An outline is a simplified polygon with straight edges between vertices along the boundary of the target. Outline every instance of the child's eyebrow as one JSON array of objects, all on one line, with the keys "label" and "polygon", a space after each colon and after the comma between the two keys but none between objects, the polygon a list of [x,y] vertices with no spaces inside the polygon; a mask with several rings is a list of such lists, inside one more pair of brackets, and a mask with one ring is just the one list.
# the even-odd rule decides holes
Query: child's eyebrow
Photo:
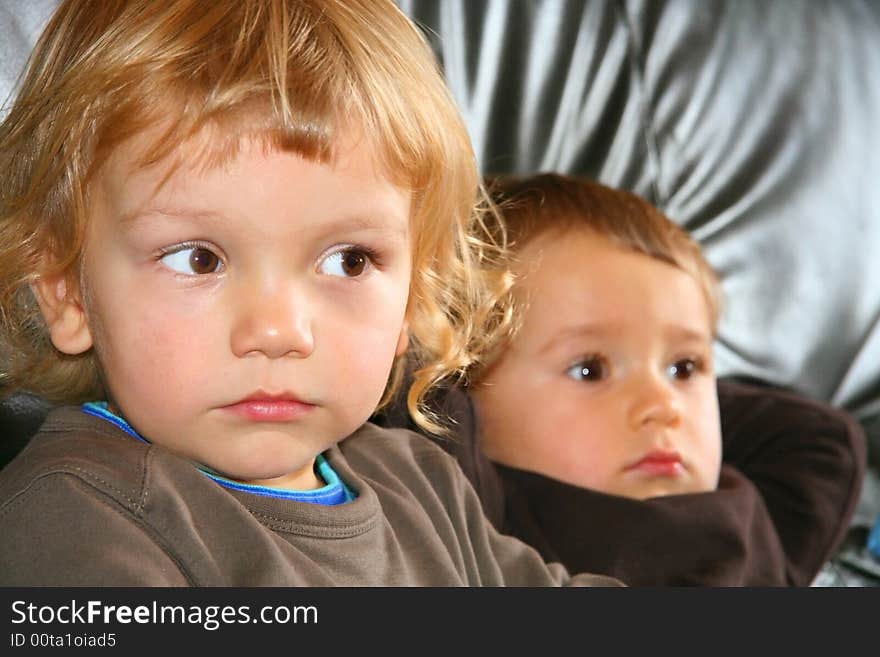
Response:
[{"label": "child's eyebrow", "polygon": [[[610,336],[621,334],[625,323],[590,323],[572,326],[561,331],[552,337],[541,347],[540,352],[545,353],[565,342],[579,338],[585,338],[606,339]],[[707,344],[711,344],[713,337],[711,333],[682,325],[675,324],[664,327],[662,332],[667,340],[679,342]]]},{"label": "child's eyebrow", "polygon": [[545,353],[560,345],[577,338],[589,337],[596,338],[603,338],[616,332],[614,327],[608,324],[602,324],[593,323],[589,324],[580,324],[566,328],[548,339],[540,349],[540,353]]},{"label": "child's eyebrow", "polygon": [[222,218],[217,212],[189,208],[144,207],[122,212],[119,218],[120,223],[125,224],[132,224],[149,218],[157,215],[162,216],[201,220],[218,221]]},{"label": "child's eyebrow", "polygon": [[673,325],[666,327],[664,332],[669,339],[679,340],[689,342],[710,343],[713,339],[711,332],[698,330],[682,325]]},{"label": "child's eyebrow", "polygon": [[380,215],[374,215],[372,213],[339,219],[320,226],[320,231],[324,233],[368,231],[385,233],[403,239],[407,238],[409,231],[409,222],[407,217],[400,217],[398,221],[392,221],[393,213],[387,213]]},{"label": "child's eyebrow", "polygon": [[[409,231],[409,224],[408,217],[397,217],[396,221],[394,212],[386,212],[382,208],[355,216],[350,216],[317,225],[314,229],[323,234],[330,234],[338,232],[355,232],[366,231],[387,233],[390,237],[396,237],[406,241]],[[123,224],[135,224],[154,216],[188,219],[199,221],[220,222],[226,219],[222,214],[209,210],[190,208],[145,207],[123,212],[119,220]]]}]

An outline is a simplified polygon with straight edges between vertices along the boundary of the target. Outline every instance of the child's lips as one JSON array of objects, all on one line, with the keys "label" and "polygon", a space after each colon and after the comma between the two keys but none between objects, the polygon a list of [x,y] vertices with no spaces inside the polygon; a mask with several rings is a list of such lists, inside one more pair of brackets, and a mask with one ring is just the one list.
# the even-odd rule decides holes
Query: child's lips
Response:
[{"label": "child's lips", "polygon": [[672,477],[682,475],[685,470],[681,456],[678,452],[663,450],[653,450],[625,468],[629,472],[635,472],[655,476],[668,476]]},{"label": "child's lips", "polygon": [[237,402],[221,407],[225,410],[249,420],[261,422],[288,422],[297,420],[307,415],[316,405],[301,400],[291,393],[272,394],[261,392],[256,392]]}]

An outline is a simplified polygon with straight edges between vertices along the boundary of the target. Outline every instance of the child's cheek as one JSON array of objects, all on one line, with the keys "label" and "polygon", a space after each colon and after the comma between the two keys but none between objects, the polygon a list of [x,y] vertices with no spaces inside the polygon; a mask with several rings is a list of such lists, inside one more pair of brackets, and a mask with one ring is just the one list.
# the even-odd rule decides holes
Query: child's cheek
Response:
[{"label": "child's cheek", "polygon": [[210,374],[209,349],[204,330],[208,322],[198,323],[169,309],[148,294],[135,300],[119,313],[106,319],[112,320],[104,328],[104,353],[102,366],[114,397],[152,408],[162,405],[168,409],[188,397],[187,391],[198,389],[200,378]]}]

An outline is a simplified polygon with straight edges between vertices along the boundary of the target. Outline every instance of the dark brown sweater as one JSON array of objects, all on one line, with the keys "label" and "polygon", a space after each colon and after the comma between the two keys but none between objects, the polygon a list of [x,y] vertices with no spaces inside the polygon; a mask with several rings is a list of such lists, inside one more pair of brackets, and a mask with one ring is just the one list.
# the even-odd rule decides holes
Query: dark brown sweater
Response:
[{"label": "dark brown sweater", "polygon": [[484,517],[479,500],[454,460],[424,438],[404,430],[387,430],[368,424],[325,454],[332,467],[357,494],[357,500],[338,506],[324,506],[228,490],[211,480],[189,462],[160,447],[137,442],[115,426],[70,406],[52,411],[38,433],[0,475],[0,585],[257,586],[368,586],[477,586],[619,585],[610,579],[585,574],[571,577],[560,564],[546,565],[535,550],[518,540],[498,533]]},{"label": "dark brown sweater", "polygon": [[[452,389],[436,403],[457,422],[452,439],[431,437],[457,458],[477,490],[489,516],[497,527],[534,545],[546,559],[562,561],[569,569],[609,574],[630,585],[766,586],[808,585],[844,539],[859,496],[867,457],[863,429],[846,413],[778,389],[721,380],[718,385],[722,422],[724,464],[718,490],[708,493],[668,496],[641,501],[590,491],[537,474],[490,463],[476,445],[476,419],[468,396]],[[409,422],[398,406],[384,417],[384,423],[406,426]]]}]

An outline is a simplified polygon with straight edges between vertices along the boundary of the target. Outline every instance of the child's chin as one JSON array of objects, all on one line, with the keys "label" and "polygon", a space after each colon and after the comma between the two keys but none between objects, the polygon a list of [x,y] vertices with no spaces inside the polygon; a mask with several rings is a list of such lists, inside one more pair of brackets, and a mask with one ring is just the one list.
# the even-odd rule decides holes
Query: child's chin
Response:
[{"label": "child's chin", "polygon": [[639,500],[645,500],[660,497],[708,492],[710,489],[705,486],[699,485],[692,481],[681,481],[673,479],[666,481],[650,482],[649,484],[629,489],[623,494],[627,497]]},{"label": "child's chin", "polygon": [[301,454],[280,453],[276,450],[271,450],[257,458],[253,458],[253,454],[246,458],[236,462],[225,462],[207,466],[222,476],[242,483],[273,487],[290,488],[290,483],[301,480],[309,482],[309,476],[313,471],[315,457],[307,457]]}]

